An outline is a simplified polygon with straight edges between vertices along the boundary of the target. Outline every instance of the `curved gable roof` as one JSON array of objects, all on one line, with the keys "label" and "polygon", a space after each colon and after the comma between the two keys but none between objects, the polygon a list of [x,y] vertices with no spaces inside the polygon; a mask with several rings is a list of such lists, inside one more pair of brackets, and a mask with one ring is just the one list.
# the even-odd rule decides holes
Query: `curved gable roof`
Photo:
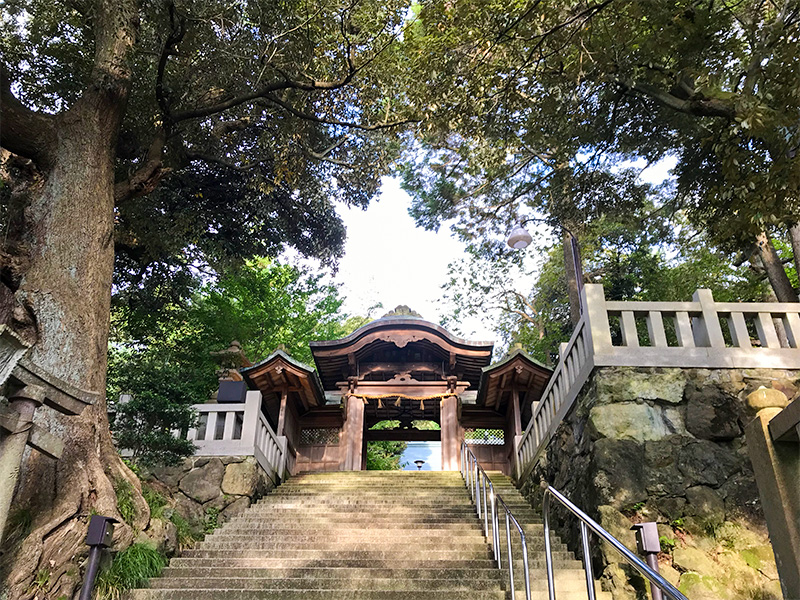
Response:
[{"label": "curved gable roof", "polygon": [[451,334],[442,327],[418,317],[410,316],[388,316],[368,323],[346,337],[336,340],[311,342],[310,346],[316,366],[325,387],[330,390],[332,383],[345,379],[342,374],[352,370],[353,364],[366,355],[375,344],[391,344],[401,349],[410,344],[419,344],[436,350],[451,367],[454,373],[464,373],[466,379],[478,381],[481,369],[490,363],[493,346],[492,342],[469,341]]}]

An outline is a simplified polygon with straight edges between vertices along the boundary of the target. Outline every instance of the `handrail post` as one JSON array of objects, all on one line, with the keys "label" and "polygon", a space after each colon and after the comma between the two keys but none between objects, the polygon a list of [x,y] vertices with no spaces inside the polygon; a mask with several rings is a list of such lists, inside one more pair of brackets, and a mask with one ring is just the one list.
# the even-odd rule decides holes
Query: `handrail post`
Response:
[{"label": "handrail post", "polygon": [[585,522],[581,520],[580,523],[580,527],[582,540],[583,558],[587,589],[588,600],[595,600],[595,592],[593,571],[591,561],[587,526]]},{"label": "handrail post", "polygon": [[509,513],[507,507],[505,507],[505,520],[506,526],[507,546],[508,554],[509,574],[511,597],[513,600],[515,597],[515,588],[513,568],[513,559],[511,538],[510,531],[510,522]]},{"label": "handrail post", "polygon": [[[524,532],[520,526],[521,545],[523,556],[524,582],[525,584],[526,600],[531,600],[530,577],[529,559],[528,558],[527,544]],[[588,600],[594,600],[593,597]]]},{"label": "handrail post", "polygon": [[549,514],[550,492],[548,488],[544,493],[543,502],[543,525],[547,579],[548,583],[548,592],[549,600],[555,600],[555,589],[550,538]]},{"label": "handrail post", "polygon": [[[487,540],[489,535],[488,522],[488,515],[487,494],[487,490],[486,479],[484,479],[483,492],[484,519],[484,529]],[[488,483],[491,485],[491,482]]]},{"label": "handrail post", "polygon": [[499,512],[497,508],[497,499],[496,495],[493,499],[493,533],[496,559],[498,568],[502,568],[502,560],[500,547],[499,528]]}]

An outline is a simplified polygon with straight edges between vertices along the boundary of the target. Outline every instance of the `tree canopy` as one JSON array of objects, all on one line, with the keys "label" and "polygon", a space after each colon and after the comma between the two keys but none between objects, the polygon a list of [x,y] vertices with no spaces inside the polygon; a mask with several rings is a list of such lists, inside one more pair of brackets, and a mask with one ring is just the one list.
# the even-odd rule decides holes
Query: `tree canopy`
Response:
[{"label": "tree canopy", "polygon": [[770,237],[786,238],[789,229],[796,245],[800,172],[796,149],[800,143],[800,102],[798,70],[798,5],[793,2],[729,1],[546,1],[518,4],[433,2],[422,5],[419,22],[406,37],[421,52],[439,50],[443,60],[430,62],[418,79],[436,92],[434,109],[423,125],[422,158],[412,153],[406,160],[406,186],[417,196],[412,212],[422,226],[435,227],[444,220],[455,219],[464,238],[503,232],[518,220],[543,214],[552,224],[573,229],[607,213],[621,214],[641,204],[642,186],[632,165],[642,160],[649,165],[671,156],[677,159],[675,186],[660,201],[667,211],[682,211],[716,243],[731,249],[757,249],[780,299],[797,299],[776,259]]}]

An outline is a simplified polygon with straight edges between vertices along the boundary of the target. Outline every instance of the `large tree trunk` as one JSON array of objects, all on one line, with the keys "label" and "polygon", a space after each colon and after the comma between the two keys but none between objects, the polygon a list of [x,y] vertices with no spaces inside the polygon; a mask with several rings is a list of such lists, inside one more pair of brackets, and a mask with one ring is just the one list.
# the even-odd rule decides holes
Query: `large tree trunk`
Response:
[{"label": "large tree trunk", "polygon": [[789,228],[790,238],[796,272],[800,275],[800,223],[798,223],[793,225]]},{"label": "large tree trunk", "polygon": [[[87,550],[84,544],[88,520],[93,512],[119,518],[114,487],[123,481],[140,490],[137,478],[122,464],[112,444],[106,412],[105,391],[106,359],[114,249],[114,149],[130,86],[127,58],[134,42],[138,8],[135,2],[97,2],[95,16],[96,56],[92,82],[76,105],[53,120],[53,139],[41,165],[43,179],[25,212],[25,241],[30,249],[30,266],[21,281],[16,297],[29,306],[36,318],[38,338],[28,358],[60,378],[79,387],[101,393],[101,400],[77,417],[66,417],[40,407],[36,419],[65,441],[63,457],[57,462],[33,451],[28,457],[13,507],[31,509],[34,528],[18,550],[6,582],[10,600],[38,597],[73,598],[81,580],[81,566]],[[139,515],[134,525],[142,529],[150,514],[139,493],[133,492]],[[132,528],[122,525],[116,538],[122,546],[133,540]],[[33,584],[37,574],[49,572],[44,590]]]},{"label": "large tree trunk", "polygon": [[779,302],[798,302],[798,296],[796,292],[793,288],[775,248],[770,239],[764,231],[756,237],[757,246],[762,263],[765,269],[772,288]]}]

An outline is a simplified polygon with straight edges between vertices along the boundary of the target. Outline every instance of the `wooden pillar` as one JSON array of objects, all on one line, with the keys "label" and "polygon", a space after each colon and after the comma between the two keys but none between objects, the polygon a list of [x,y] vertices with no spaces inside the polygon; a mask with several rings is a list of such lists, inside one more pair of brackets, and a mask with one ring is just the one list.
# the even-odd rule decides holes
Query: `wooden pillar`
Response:
[{"label": "wooden pillar", "polygon": [[279,436],[285,436],[285,424],[287,407],[288,397],[288,393],[286,389],[284,389],[281,394],[281,398],[277,428],[276,435]]},{"label": "wooden pillar", "polygon": [[520,394],[518,390],[513,390],[511,394],[511,398],[507,408],[504,447],[507,463],[504,472],[507,476],[516,471],[517,453],[517,449],[521,440],[522,431],[520,402],[519,398]]},{"label": "wooden pillar", "polygon": [[458,418],[458,410],[459,398],[456,396],[449,396],[441,400],[440,409],[441,440],[442,462],[442,471],[459,470],[460,445],[463,437]]},{"label": "wooden pillar", "polygon": [[363,401],[359,398],[351,397],[347,399],[346,410],[346,419],[344,424],[345,440],[346,446],[342,470],[349,471],[357,471],[362,470],[362,461],[364,441],[364,406]]}]

